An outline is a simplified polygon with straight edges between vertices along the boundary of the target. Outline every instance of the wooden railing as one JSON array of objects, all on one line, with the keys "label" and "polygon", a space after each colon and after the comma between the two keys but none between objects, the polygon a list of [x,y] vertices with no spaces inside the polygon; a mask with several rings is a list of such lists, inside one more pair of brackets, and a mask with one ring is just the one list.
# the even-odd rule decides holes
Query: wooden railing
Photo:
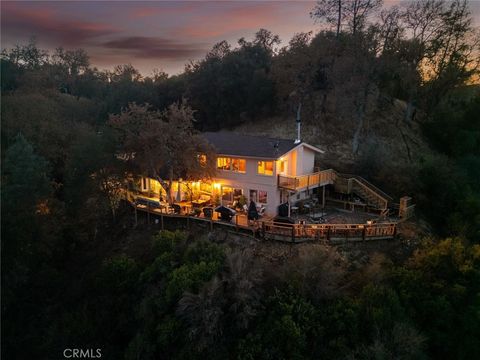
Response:
[{"label": "wooden railing", "polygon": [[265,237],[279,240],[297,242],[301,241],[314,240],[361,240],[388,239],[393,239],[396,233],[396,222],[369,224],[287,224],[271,222],[265,222],[261,225]]},{"label": "wooden railing", "polygon": [[383,210],[387,209],[389,204],[392,200],[392,198],[381,190],[366,180],[361,177],[354,175],[336,173],[335,188],[337,192],[349,194],[355,192],[355,188],[358,189],[357,193],[360,197],[362,192],[368,197],[371,197],[363,200],[373,202],[378,208]]},{"label": "wooden railing", "polygon": [[[263,221],[248,222],[245,215],[234,217],[231,222],[225,222],[218,219],[216,215],[211,218],[206,218],[203,214],[200,216],[193,216],[190,214],[177,214],[165,211],[165,209],[156,206],[148,201],[145,205],[136,203],[137,197],[127,190],[126,195],[126,200],[132,204],[135,209],[147,213],[147,218],[150,222],[150,214],[160,217],[162,229],[163,227],[164,218],[181,218],[186,219],[188,225],[193,221],[209,222],[211,230],[215,224],[229,226],[250,231],[255,235],[259,230],[265,239],[271,239],[283,241],[296,242],[319,240],[333,241],[345,240],[350,241],[384,239],[393,239],[396,233],[396,222],[365,224],[288,224],[275,222],[271,220]],[[137,212],[135,212],[135,219],[137,219]]]},{"label": "wooden railing", "polygon": [[335,170],[329,169],[309,174],[297,176],[278,175],[278,186],[284,188],[292,190],[297,190],[326,185],[331,184],[335,181],[336,175]]},{"label": "wooden railing", "polygon": [[357,182],[361,183],[365,186],[370,188],[370,189],[375,191],[378,194],[385,199],[389,201],[393,201],[393,198],[364,178],[360,176],[353,174],[341,173],[337,173],[337,176],[342,178],[349,179],[356,179]]},{"label": "wooden railing", "polygon": [[378,208],[383,209],[387,209],[388,205],[388,201],[385,197],[381,195],[375,190],[371,188],[357,179],[355,178],[351,178],[352,184],[352,189],[353,191],[353,186],[359,186],[362,190],[367,192],[371,196],[375,199],[378,204]]},{"label": "wooden railing", "polygon": [[400,210],[399,211],[399,216],[403,221],[406,220],[407,220],[413,216],[415,212],[415,205],[411,205],[407,207]]}]

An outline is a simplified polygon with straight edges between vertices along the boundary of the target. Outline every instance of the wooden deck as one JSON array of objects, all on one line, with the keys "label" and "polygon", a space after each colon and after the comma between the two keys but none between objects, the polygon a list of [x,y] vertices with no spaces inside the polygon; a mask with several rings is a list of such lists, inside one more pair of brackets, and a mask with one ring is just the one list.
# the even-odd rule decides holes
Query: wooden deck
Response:
[{"label": "wooden deck", "polygon": [[305,175],[297,176],[278,175],[278,187],[294,191],[300,191],[314,188],[326,185],[333,184],[335,180],[336,176],[336,172],[332,169],[328,169]]},{"label": "wooden deck", "polygon": [[205,217],[203,213],[198,216],[179,214],[166,213],[163,209],[154,207],[136,204],[134,200],[134,195],[130,194],[127,198],[128,202],[135,208],[135,217],[137,218],[137,212],[146,213],[148,221],[154,221],[158,222],[163,230],[166,221],[170,219],[182,219],[188,228],[194,223],[201,223],[205,224],[212,230],[216,227],[226,227],[236,231],[246,232],[254,237],[259,238],[295,243],[310,241],[325,241],[333,243],[347,241],[365,241],[370,240],[393,239],[396,234],[397,223],[393,222],[368,224],[289,224],[274,222],[272,218],[265,217],[257,221],[248,221],[246,214],[242,213],[237,213],[229,223],[218,218],[218,214],[215,211],[212,218]]}]

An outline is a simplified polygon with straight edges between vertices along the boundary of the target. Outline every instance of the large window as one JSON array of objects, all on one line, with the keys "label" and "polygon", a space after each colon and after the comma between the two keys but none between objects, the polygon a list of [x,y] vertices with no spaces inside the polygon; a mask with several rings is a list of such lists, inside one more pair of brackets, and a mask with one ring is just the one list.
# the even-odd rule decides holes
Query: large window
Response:
[{"label": "large window", "polygon": [[246,160],[244,159],[232,158],[232,171],[237,172],[245,173],[246,171]]},{"label": "large window", "polygon": [[217,169],[222,170],[230,170],[231,166],[231,160],[230,158],[220,157],[218,158],[217,159]]},{"label": "large window", "polygon": [[207,165],[207,158],[205,154],[199,154],[198,153],[197,158],[201,166],[204,167]]},{"label": "large window", "polygon": [[271,176],[273,175],[273,161],[258,161],[257,170],[257,172],[258,174]]},{"label": "large window", "polygon": [[212,184],[205,182],[200,182],[200,190],[201,192],[212,193]]},{"label": "large window", "polygon": [[266,204],[268,202],[267,195],[267,191],[263,191],[261,189],[258,193],[258,202],[264,204]]},{"label": "large window", "polygon": [[235,188],[227,186],[223,186],[222,189],[222,202],[224,205],[228,205],[233,203],[234,201],[238,201],[242,195],[243,194],[243,190],[239,188]]},{"label": "large window", "polygon": [[218,157],[217,160],[217,169],[219,170],[223,170],[235,172],[244,173],[246,172],[246,161],[245,159],[233,158],[222,157]]},{"label": "large window", "polygon": [[250,189],[249,194],[249,199],[250,201],[254,201],[256,203],[267,204],[268,202],[267,191]]}]

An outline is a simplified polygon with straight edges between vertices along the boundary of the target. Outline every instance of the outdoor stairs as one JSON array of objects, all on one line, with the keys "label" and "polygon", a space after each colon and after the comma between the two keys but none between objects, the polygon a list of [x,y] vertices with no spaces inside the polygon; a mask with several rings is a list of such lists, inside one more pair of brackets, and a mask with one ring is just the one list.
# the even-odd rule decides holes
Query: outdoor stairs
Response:
[{"label": "outdoor stairs", "polygon": [[384,216],[388,215],[389,207],[394,199],[360,176],[348,174],[337,173],[334,185],[336,192],[346,194],[354,194],[362,199],[368,207],[381,211]]},{"label": "outdoor stairs", "polygon": [[295,192],[307,190],[326,185],[333,185],[336,193],[345,194],[353,194],[361,198],[366,206],[371,209],[379,211],[382,216],[387,216],[390,208],[393,204],[393,199],[388,195],[365,179],[357,175],[339,173],[332,169],[327,169],[309,174],[297,176],[290,176],[278,175],[278,187]]}]

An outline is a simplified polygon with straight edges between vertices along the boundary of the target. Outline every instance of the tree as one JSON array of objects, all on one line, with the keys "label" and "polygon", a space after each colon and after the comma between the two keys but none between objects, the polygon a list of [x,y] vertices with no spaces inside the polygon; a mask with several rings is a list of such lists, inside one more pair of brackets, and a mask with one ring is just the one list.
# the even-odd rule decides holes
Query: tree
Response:
[{"label": "tree", "polygon": [[194,128],[194,111],[184,102],[171,104],[164,112],[150,110],[148,105],[143,106],[132,104],[118,115],[110,115],[109,125],[119,131],[121,152],[133,169],[146,176],[150,176],[157,180],[165,191],[169,202],[173,203],[173,197],[171,191],[173,181],[177,179],[195,180],[211,178],[215,172],[215,158],[213,149],[208,143]]},{"label": "tree", "polygon": [[323,21],[330,25],[336,25],[336,36],[338,37],[343,26],[347,26],[352,34],[354,35],[363,30],[366,24],[367,18],[374,12],[380,8],[382,4],[382,0],[319,0],[310,14],[314,19],[321,22]]},{"label": "tree", "polygon": [[274,52],[275,50],[273,46],[278,45],[282,42],[281,41],[278,35],[275,35],[270,31],[266,29],[261,28],[255,35],[255,40],[254,38],[253,43],[254,45],[258,45],[262,47],[266,50],[270,52]]}]

